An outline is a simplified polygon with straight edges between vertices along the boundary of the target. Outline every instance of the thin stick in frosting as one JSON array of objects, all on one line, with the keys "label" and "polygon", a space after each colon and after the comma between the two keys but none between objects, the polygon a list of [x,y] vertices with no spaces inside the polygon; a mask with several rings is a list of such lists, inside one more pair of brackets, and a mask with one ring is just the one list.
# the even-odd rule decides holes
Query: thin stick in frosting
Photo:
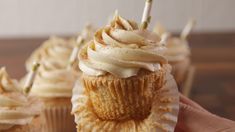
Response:
[{"label": "thin stick in frosting", "polygon": [[84,39],[80,36],[78,36],[77,40],[77,44],[74,48],[70,57],[69,62],[68,69],[70,69],[77,59],[77,57],[81,44],[84,43]]},{"label": "thin stick in frosting", "polygon": [[188,36],[193,28],[196,24],[196,21],[194,19],[190,19],[192,20],[189,20],[187,24],[183,30],[180,37],[182,38],[180,39],[187,39]]},{"label": "thin stick in frosting", "polygon": [[24,89],[23,90],[24,94],[28,94],[30,91],[32,87],[36,74],[38,69],[40,65],[38,62],[34,62],[32,68],[27,77],[25,82]]},{"label": "thin stick in frosting", "polygon": [[166,45],[167,39],[171,36],[170,33],[166,32],[167,33],[163,33],[161,36],[161,39],[160,44],[162,45]]},{"label": "thin stick in frosting", "polygon": [[144,9],[141,23],[141,29],[146,29],[147,28],[151,18],[150,13],[152,4],[152,0],[146,0]]}]

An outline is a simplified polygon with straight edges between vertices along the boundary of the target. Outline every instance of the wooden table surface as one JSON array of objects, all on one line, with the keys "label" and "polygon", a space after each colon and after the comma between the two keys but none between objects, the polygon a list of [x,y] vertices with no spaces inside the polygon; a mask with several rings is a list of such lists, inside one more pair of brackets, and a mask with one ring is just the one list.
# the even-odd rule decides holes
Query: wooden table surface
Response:
[{"label": "wooden table surface", "polygon": [[[194,81],[191,93],[191,98],[197,102],[210,111],[221,116],[234,120],[235,120],[235,33],[209,34],[193,34],[190,38],[189,42],[192,49],[192,57],[193,65],[196,66],[196,72]],[[28,56],[29,56],[33,49],[37,48],[46,38],[22,38],[18,39],[0,39],[0,66],[6,66],[9,73],[14,77],[18,79],[25,74],[24,62]]]}]

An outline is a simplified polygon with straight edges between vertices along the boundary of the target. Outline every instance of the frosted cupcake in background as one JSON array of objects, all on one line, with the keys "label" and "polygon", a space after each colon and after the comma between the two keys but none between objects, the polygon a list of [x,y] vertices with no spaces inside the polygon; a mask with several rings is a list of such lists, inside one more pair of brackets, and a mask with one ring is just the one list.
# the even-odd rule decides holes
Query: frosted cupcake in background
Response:
[{"label": "frosted cupcake in background", "polygon": [[39,61],[39,62],[43,60],[49,59],[53,59],[58,61],[58,64],[56,65],[60,65],[62,67],[67,67],[69,58],[73,49],[76,44],[76,39],[72,38],[67,40],[63,38],[57,37],[52,37],[50,38],[44,42],[43,43],[43,44],[34,51],[33,52],[29,58],[27,59],[26,64],[26,68],[28,72],[34,62],[32,61]]},{"label": "frosted cupcake in background", "polygon": [[[93,31],[91,27],[87,27],[78,38],[81,38],[76,40],[73,38],[67,40],[62,38],[52,37],[48,40],[44,42],[41,46],[32,53],[31,57],[27,60],[26,64],[26,68],[30,67],[35,60],[41,62],[41,67],[40,67],[30,94],[38,97],[44,102],[45,108],[44,112],[46,117],[47,127],[47,131],[52,132],[56,132],[75,131],[75,125],[73,116],[71,116],[71,107],[72,107],[71,103],[72,89],[76,81],[80,76],[81,73],[78,67],[77,53],[82,46],[85,41],[89,41],[89,38]],[[23,77],[22,82],[25,81]]]},{"label": "frosted cupcake in background", "polygon": [[[72,100],[73,107],[72,112],[75,116],[75,121],[77,125],[77,131],[131,131],[135,132],[148,131],[173,130],[177,120],[178,106],[178,96],[177,87],[173,79],[170,74],[171,68],[168,64],[166,59],[163,55],[166,48],[160,43],[160,39],[156,34],[144,29],[140,29],[138,24],[133,21],[127,20],[116,14],[110,24],[98,30],[95,34],[93,40],[84,45],[79,54],[79,67],[83,73],[81,80],[83,85],[77,85],[74,88]],[[81,89],[81,86],[84,90],[84,93]],[[170,117],[166,117],[167,113]]]},{"label": "frosted cupcake in background", "polygon": [[3,132],[40,132],[44,131],[45,125],[45,118],[43,114],[42,115],[43,107],[43,103],[36,98],[34,97],[29,97],[23,94],[22,89],[19,85],[17,81],[10,78],[5,69],[6,68],[0,68],[0,131]]},{"label": "frosted cupcake in background", "polygon": [[187,77],[187,73],[191,64],[191,61],[190,56],[191,52],[188,43],[187,38],[188,36],[195,24],[195,22],[194,20],[190,20],[184,29],[179,37],[169,35],[171,34],[167,32],[162,25],[158,23],[155,27],[154,30],[154,32],[158,34],[160,36],[164,37],[168,36],[168,38],[166,42],[166,45],[167,49],[164,55],[167,59],[169,63],[172,67],[172,73],[175,78],[176,81],[179,86],[182,86],[184,82]]},{"label": "frosted cupcake in background", "polygon": [[[76,38],[72,37],[72,38],[67,39],[60,37],[52,36],[54,37],[50,37],[49,39],[42,43],[41,47],[40,45],[36,50],[34,50],[30,56],[26,61],[26,67],[27,71],[29,71],[32,65],[33,61],[40,61],[48,59],[54,59],[58,61],[58,65],[60,65],[63,67],[67,67],[71,53],[75,46],[77,46]],[[89,24],[82,30],[82,32],[78,34],[84,39],[84,43],[88,42],[89,41],[93,38],[94,34],[94,33],[96,29],[93,25]],[[78,67],[75,67],[76,70],[79,70]],[[80,47],[82,46],[81,44]]]},{"label": "frosted cupcake in background", "polygon": [[63,65],[60,65],[60,61],[50,58],[52,59],[45,59],[45,60],[41,62],[41,67],[39,68],[37,76],[36,76],[34,84],[31,90],[31,94],[32,96],[36,96],[41,99],[44,103],[45,104],[45,108],[44,112],[46,117],[47,129],[48,132],[70,132],[75,131],[75,125],[73,116],[70,114],[72,105],[71,104],[72,89],[74,85],[75,82],[79,76],[79,72],[75,70],[72,68],[64,68]]}]

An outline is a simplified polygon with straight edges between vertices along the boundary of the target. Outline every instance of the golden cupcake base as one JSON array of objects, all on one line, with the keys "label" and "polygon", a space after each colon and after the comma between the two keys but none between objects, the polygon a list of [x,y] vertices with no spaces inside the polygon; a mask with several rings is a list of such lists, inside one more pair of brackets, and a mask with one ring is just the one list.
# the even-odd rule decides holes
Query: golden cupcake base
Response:
[{"label": "golden cupcake base", "polygon": [[109,75],[98,77],[89,76],[85,75],[82,76],[84,87],[88,95],[94,111],[98,117],[104,120],[114,120],[137,119],[143,119],[148,116],[152,105],[155,92],[163,86],[164,79],[166,70],[162,69],[156,72],[142,71],[138,72],[138,76],[135,76],[125,79],[120,78]]},{"label": "golden cupcake base", "polygon": [[157,91],[153,99],[152,107],[149,116],[144,119],[139,120],[135,119],[131,119],[119,121],[113,120],[103,120],[98,117],[95,113],[88,96],[86,94],[76,93],[75,89],[73,94],[78,98],[73,98],[72,103],[77,102],[73,112],[75,116],[75,121],[77,125],[77,132],[84,131],[88,132],[95,131],[104,131],[135,132],[149,132],[153,131],[162,132],[173,132],[177,121],[177,117],[179,109],[179,102],[178,89],[175,81],[172,76],[168,74],[165,79],[163,87]]}]

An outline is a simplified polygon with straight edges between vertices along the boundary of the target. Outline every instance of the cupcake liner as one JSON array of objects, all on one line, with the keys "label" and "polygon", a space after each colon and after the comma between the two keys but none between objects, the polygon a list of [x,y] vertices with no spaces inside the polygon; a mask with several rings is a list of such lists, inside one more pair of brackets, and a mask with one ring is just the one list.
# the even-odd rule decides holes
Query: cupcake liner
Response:
[{"label": "cupcake liner", "polygon": [[172,74],[174,77],[179,87],[180,86],[181,88],[183,81],[184,83],[184,81],[186,77],[187,71],[189,70],[190,64],[191,62],[189,57],[185,58],[184,60],[177,62],[168,62],[171,64],[172,68]]},{"label": "cupcake liner", "polygon": [[[171,75],[167,75],[164,86],[159,90],[156,93],[153,100],[151,111],[149,116],[142,120],[138,120],[132,119],[120,121],[108,120],[103,120],[98,117],[97,116],[93,111],[93,110],[89,97],[84,94],[79,96],[77,96],[78,106],[74,114],[75,116],[75,121],[77,125],[77,130],[78,132],[83,131],[104,131],[135,132],[173,132],[177,122],[177,118],[179,110],[179,97],[177,87],[175,81]],[[75,95],[78,93],[72,93]]]},{"label": "cupcake liner", "polygon": [[98,117],[105,120],[121,120],[133,118],[136,119],[142,119],[149,115],[150,110],[154,95],[154,92],[162,87],[165,69],[161,69],[161,70],[154,72],[143,71],[138,74],[138,76],[134,76],[129,78],[120,79],[115,77],[111,75],[100,77],[96,77],[83,75],[84,86],[89,97],[94,110]]},{"label": "cupcake liner", "polygon": [[71,106],[52,106],[50,107],[46,107],[46,109],[44,111],[46,119],[47,126],[46,128],[46,132],[75,132],[76,130],[73,116],[71,114]]}]

